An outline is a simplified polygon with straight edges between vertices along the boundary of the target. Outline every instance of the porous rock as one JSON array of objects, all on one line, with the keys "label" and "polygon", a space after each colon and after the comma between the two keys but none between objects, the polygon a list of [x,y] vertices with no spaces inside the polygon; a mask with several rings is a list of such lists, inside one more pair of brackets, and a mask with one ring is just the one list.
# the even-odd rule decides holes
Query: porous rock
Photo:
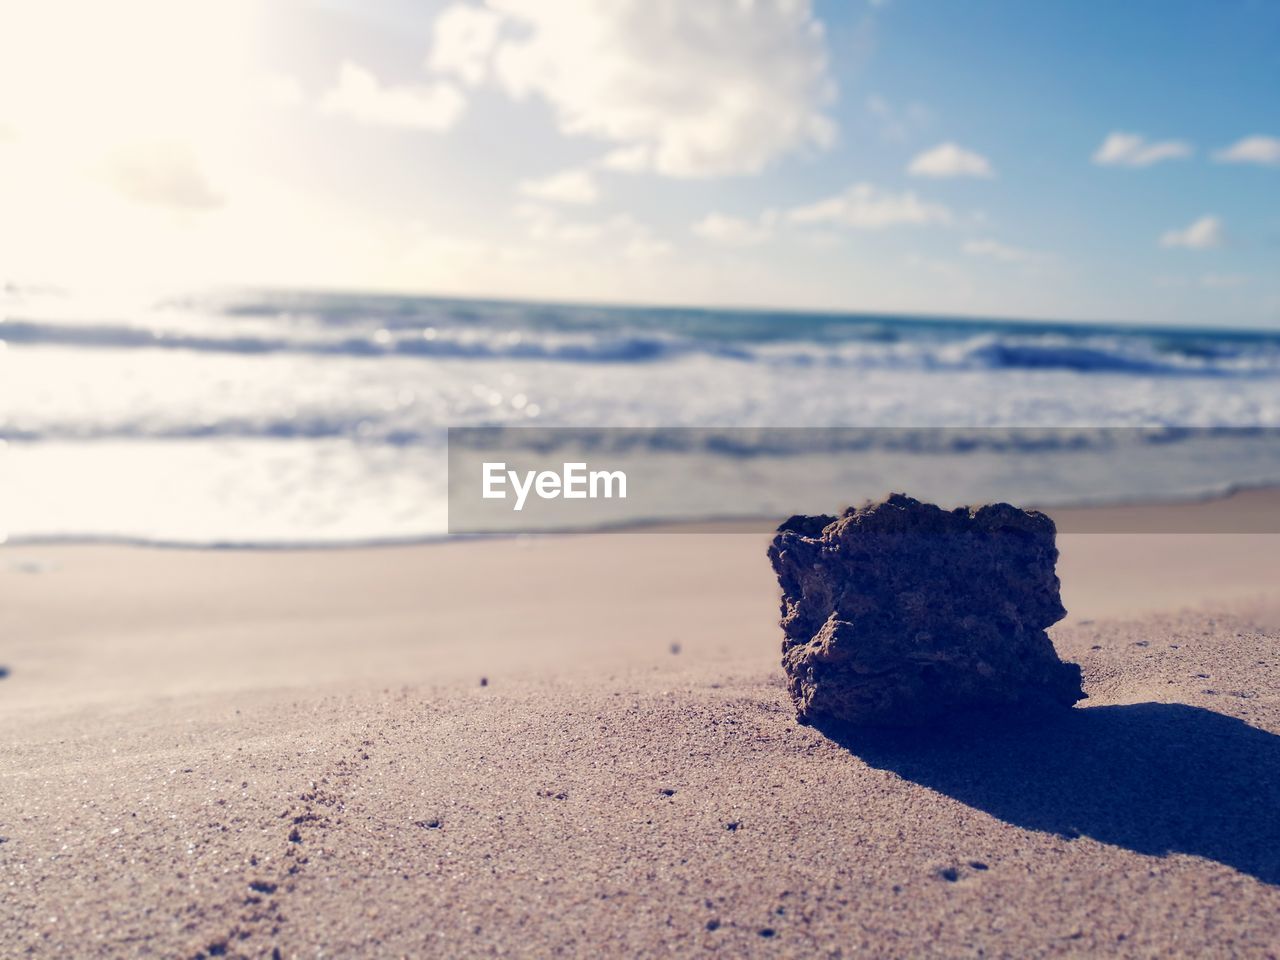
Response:
[{"label": "porous rock", "polygon": [[1055,527],[1049,516],[1002,503],[947,511],[898,493],[882,501],[847,510],[842,516],[795,516],[779,527],[768,553],[782,590],[783,665],[798,718],[803,722],[833,721],[858,725],[917,726],[962,709],[1068,706],[1083,698],[1080,667],[1060,660],[1045,629],[1064,616],[1056,573]]}]

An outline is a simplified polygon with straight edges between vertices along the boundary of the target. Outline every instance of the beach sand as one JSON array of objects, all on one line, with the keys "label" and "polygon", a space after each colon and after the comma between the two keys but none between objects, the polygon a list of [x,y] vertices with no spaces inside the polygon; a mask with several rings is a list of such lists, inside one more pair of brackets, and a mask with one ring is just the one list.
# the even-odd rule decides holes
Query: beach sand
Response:
[{"label": "beach sand", "polygon": [[931,735],[866,734],[835,740],[795,722],[780,676],[777,595],[761,535],[662,532],[303,552],[182,551],[103,546],[8,547],[0,559],[0,819],[0,956],[665,956],[717,951],[726,956],[1275,956],[1280,947],[1280,535],[1063,535],[1060,571],[1069,618],[1051,631],[1060,654],[1083,665],[1089,699],[1074,710],[1030,725],[963,720]]}]

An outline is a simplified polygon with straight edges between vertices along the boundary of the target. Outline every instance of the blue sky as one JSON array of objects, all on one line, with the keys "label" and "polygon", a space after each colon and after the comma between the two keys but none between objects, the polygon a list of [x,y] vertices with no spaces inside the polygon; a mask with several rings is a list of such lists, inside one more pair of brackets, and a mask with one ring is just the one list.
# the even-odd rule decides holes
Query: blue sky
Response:
[{"label": "blue sky", "polygon": [[16,281],[334,286],[482,296],[862,310],[1279,327],[1280,314],[1280,5],[1264,2],[1136,3],[735,0],[500,0],[436,3],[401,0],[238,0],[192,7],[153,0],[58,1],[4,14],[0,42],[0,186],[9,216],[0,230],[0,267]]}]

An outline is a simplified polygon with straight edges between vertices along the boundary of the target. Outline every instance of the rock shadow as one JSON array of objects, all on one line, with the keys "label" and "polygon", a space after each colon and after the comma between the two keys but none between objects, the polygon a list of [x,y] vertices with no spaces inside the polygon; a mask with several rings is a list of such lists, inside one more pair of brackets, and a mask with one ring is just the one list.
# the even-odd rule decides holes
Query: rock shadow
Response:
[{"label": "rock shadow", "polygon": [[1152,856],[1183,852],[1216,861],[1270,884],[1280,884],[1280,737],[1219,713],[1183,704],[1140,703],[1135,705],[1080,707],[1027,721],[991,716],[962,717],[942,729],[914,731],[859,729],[819,724],[822,732],[874,767],[890,770],[1013,825],[1073,839],[1083,836]]}]

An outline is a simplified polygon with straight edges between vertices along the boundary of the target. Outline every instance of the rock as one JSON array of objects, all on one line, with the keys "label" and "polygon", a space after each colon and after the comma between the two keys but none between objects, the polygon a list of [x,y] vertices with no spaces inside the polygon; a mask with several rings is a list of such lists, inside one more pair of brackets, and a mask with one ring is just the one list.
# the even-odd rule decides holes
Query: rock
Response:
[{"label": "rock", "polygon": [[800,722],[834,721],[859,725],[916,726],[958,710],[998,707],[1068,706],[1083,698],[1080,667],[1060,661],[1045,629],[1064,616],[1056,573],[1055,527],[1049,516],[1003,504],[946,511],[900,494],[847,511],[841,516],[793,517],[780,526],[768,553],[782,590],[783,665]]}]

